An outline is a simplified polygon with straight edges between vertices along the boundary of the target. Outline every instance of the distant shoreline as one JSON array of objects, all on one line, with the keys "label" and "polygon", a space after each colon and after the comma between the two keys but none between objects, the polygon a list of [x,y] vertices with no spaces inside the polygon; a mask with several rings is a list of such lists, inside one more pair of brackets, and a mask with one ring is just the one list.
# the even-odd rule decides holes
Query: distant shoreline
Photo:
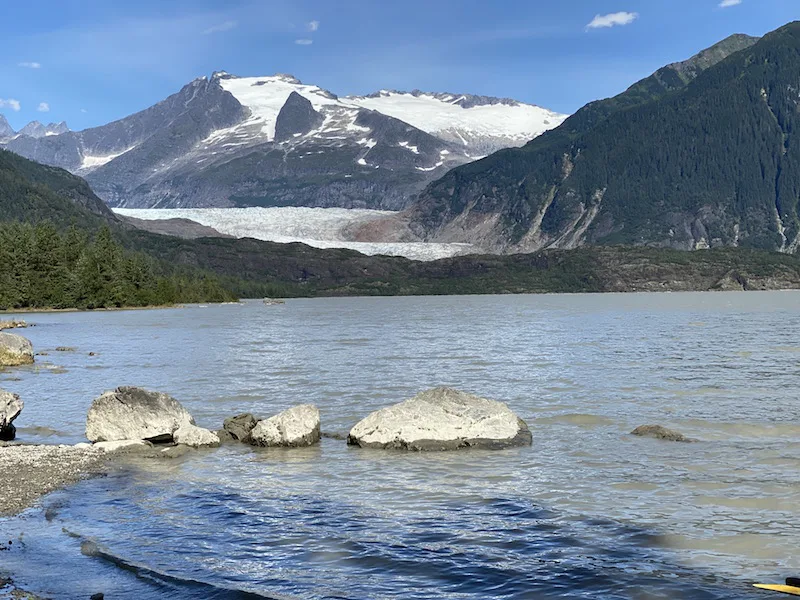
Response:
[{"label": "distant shoreline", "polygon": [[8,309],[0,309],[0,315],[17,314],[42,314],[51,313],[100,312],[117,312],[122,311],[155,310],[185,308],[186,304],[176,304],[174,305],[164,305],[137,307],[118,307],[89,309],[77,308],[30,308]]}]

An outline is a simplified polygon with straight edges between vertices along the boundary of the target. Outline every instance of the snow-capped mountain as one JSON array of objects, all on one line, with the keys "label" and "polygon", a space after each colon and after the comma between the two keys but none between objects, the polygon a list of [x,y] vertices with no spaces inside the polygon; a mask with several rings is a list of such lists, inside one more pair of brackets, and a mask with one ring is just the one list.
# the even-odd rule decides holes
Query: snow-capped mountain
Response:
[{"label": "snow-capped mountain", "polygon": [[408,123],[439,138],[461,146],[474,157],[487,155],[503,148],[521,146],[548,130],[561,124],[568,117],[540,107],[511,100],[480,96],[434,93],[427,93],[416,90],[409,93],[385,90],[365,97],[349,97],[347,101],[360,107],[380,112]]},{"label": "snow-capped mountain", "polygon": [[65,122],[44,124],[38,121],[30,121],[23,129],[18,132],[18,135],[39,138],[58,135],[69,132],[69,128]]},{"label": "snow-capped mountain", "polygon": [[69,128],[66,122],[43,124],[38,121],[32,121],[29,123],[18,132],[14,131],[4,116],[0,114],[0,140],[7,140],[16,136],[22,136],[34,138],[39,138],[49,136],[54,136],[69,132]]},{"label": "snow-capped mountain", "polygon": [[37,161],[60,166],[86,177],[97,193],[114,207],[330,206],[393,209],[404,208],[416,192],[451,168],[505,147],[519,146],[563,121],[566,116],[514,101],[468,95],[388,92],[362,97],[340,97],[317,86],[305,84],[290,75],[242,78],[218,71],[210,78],[199,78],[165,100],[144,111],[108,125],[79,132],[34,137],[22,134],[4,143],[10,149]]}]

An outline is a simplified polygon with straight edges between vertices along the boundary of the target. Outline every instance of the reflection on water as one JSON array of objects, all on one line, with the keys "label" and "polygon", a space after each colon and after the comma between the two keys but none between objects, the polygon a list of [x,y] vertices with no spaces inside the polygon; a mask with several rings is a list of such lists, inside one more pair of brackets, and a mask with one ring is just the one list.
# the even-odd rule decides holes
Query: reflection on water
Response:
[{"label": "reflection on water", "polygon": [[[92,398],[110,387],[133,384],[170,392],[184,403],[203,427],[218,428],[225,417],[247,410],[265,416],[301,402],[320,405],[324,431],[342,433],[370,411],[436,385],[451,385],[506,401],[532,426],[534,447],[500,452],[470,452],[430,455],[371,452],[346,448],[343,442],[326,438],[320,447],[298,451],[266,451],[234,446],[159,463],[135,461],[112,475],[51,497],[50,522],[34,511],[27,521],[0,524],[1,534],[25,532],[27,544],[3,557],[9,568],[50,590],[109,591],[125,597],[238,597],[232,588],[274,597],[373,598],[710,598],[753,597],[747,581],[776,580],[800,570],[796,544],[800,511],[800,404],[796,395],[799,379],[800,293],[673,294],[298,300],[273,308],[257,303],[174,310],[86,314],[36,315],[27,334],[57,369],[37,367],[0,375],[0,386],[23,395],[27,405],[18,425],[25,440],[64,443],[81,441],[85,415]],[[627,432],[644,423],[661,423],[701,442],[676,444],[630,437]],[[61,565],[46,582],[40,566],[50,559]],[[101,550],[82,556],[80,542],[89,540]],[[68,345],[77,352],[53,356],[54,347]]]}]

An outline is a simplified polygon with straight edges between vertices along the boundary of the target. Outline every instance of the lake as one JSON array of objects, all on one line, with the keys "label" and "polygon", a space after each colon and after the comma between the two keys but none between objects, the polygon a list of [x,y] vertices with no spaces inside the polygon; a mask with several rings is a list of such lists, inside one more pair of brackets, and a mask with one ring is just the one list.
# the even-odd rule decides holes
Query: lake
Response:
[{"label": "lake", "polygon": [[[743,293],[431,297],[290,300],[278,307],[259,302],[146,311],[22,315],[37,326],[23,332],[43,355],[33,367],[0,373],[0,387],[22,395],[26,407],[17,422],[21,442],[80,443],[89,404],[104,391],[125,384],[171,393],[186,406],[200,426],[218,430],[226,417],[249,411],[265,418],[295,404],[314,403],[322,410],[322,432],[345,433],[369,412],[435,386],[447,385],[506,402],[531,426],[532,448],[424,454],[362,450],[330,438],[313,448],[296,450],[254,449],[239,445],[193,452],[176,460],[128,459],[105,476],[52,495],[19,518],[0,521],[0,534],[22,542],[0,562],[19,582],[58,598],[86,597],[100,590],[114,598],[759,598],[749,584],[800,574],[800,478],[800,293],[792,292]],[[664,424],[700,441],[688,445],[629,436],[637,425]],[[55,352],[57,346],[74,347],[75,352]]]}]

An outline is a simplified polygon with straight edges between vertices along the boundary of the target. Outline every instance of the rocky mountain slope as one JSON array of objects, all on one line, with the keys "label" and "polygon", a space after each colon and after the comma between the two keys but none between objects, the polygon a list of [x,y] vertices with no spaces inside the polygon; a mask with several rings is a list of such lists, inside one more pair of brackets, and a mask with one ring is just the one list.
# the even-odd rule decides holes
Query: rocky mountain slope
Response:
[{"label": "rocky mountain slope", "polygon": [[58,135],[19,134],[3,142],[8,149],[42,163],[63,167],[86,178],[98,194],[112,206],[134,208],[169,207],[296,206],[379,208],[404,208],[416,193],[454,166],[464,164],[503,147],[518,146],[562,122],[566,116],[511,100],[449,94],[382,92],[366,97],[339,97],[316,86],[304,84],[290,75],[241,78],[219,71],[210,78],[197,79],[166,100],[142,112],[101,127]]},{"label": "rocky mountain slope", "polygon": [[[562,292],[730,290],[800,288],[800,260],[793,256],[742,249],[723,249],[697,253],[651,248],[581,248],[574,250],[548,250],[540,253],[508,256],[466,256],[430,262],[418,262],[386,256],[367,256],[350,250],[338,249],[323,250],[296,243],[282,244],[254,240],[211,237],[184,239],[137,230],[116,218],[82,180],[61,169],[40,165],[8,152],[0,151],[0,222],[51,222],[64,231],[73,223],[86,235],[93,236],[107,226],[115,239],[128,248],[157,259],[157,269],[192,281],[210,271],[220,278],[226,287],[242,297],[275,296],[318,296]],[[18,245],[5,245],[5,249],[18,249]],[[17,263],[26,269],[27,259]]]},{"label": "rocky mountain slope", "polygon": [[591,103],[563,123],[519,149],[503,150],[485,159],[453,170],[426,189],[406,215],[415,234],[427,240],[474,243],[492,251],[519,252],[590,245],[629,244],[688,249],[739,246],[794,252],[798,249],[800,182],[800,62],[800,23],[792,23],[760,39],[736,35],[684,62],[668,65],[615,98]]}]

